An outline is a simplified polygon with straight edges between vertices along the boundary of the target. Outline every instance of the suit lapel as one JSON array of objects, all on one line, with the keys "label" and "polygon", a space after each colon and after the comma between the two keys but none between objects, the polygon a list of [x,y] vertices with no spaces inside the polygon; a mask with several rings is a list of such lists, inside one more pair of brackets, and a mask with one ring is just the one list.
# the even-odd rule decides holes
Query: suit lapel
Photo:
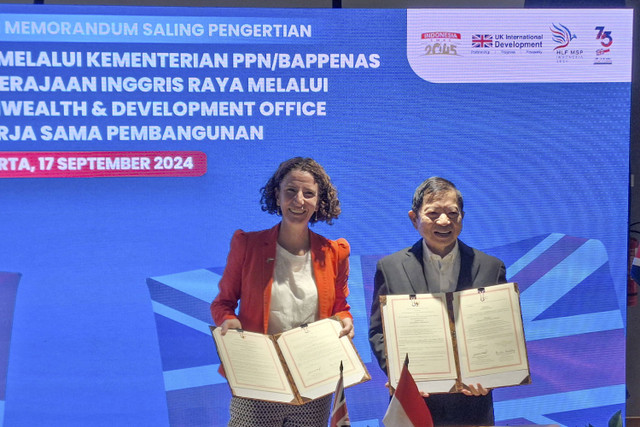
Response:
[{"label": "suit lapel", "polygon": [[255,272],[256,276],[260,273],[260,277],[254,277],[257,281],[254,286],[262,286],[263,300],[265,303],[262,308],[263,333],[267,333],[268,329],[270,310],[271,287],[275,269],[276,247],[279,228],[279,224],[270,229],[258,233],[258,238],[255,243],[256,247],[259,248],[256,254],[257,258],[252,262],[255,267]]},{"label": "suit lapel", "polygon": [[336,258],[330,255],[330,246],[326,244],[325,239],[310,230],[310,247],[313,270],[318,296],[318,313],[321,318],[331,316],[333,312],[334,298],[334,292],[335,275],[334,262]]},{"label": "suit lapel", "polygon": [[324,249],[317,235],[309,229],[310,239],[310,247],[313,270],[314,277],[316,282],[316,286],[318,289],[322,288],[325,283],[326,279],[326,269],[322,267],[324,266],[326,260],[326,256],[324,252]]},{"label": "suit lapel", "polygon": [[463,241],[458,240],[458,242],[460,253],[460,271],[458,279],[456,291],[473,288],[473,284],[472,277],[472,269],[474,258],[474,254],[473,249],[462,242]]},{"label": "suit lapel", "polygon": [[406,256],[402,263],[404,270],[407,275],[410,285],[414,293],[416,294],[429,292],[423,265],[423,252],[422,239],[417,242],[406,252]]},{"label": "suit lapel", "polygon": [[[423,264],[423,247],[421,239],[408,249],[406,255],[407,255],[403,261],[403,267],[407,275],[412,289],[414,293],[429,293],[429,287],[427,282]],[[473,283],[472,278],[472,270],[474,259],[474,254],[473,249],[458,239],[459,250],[461,259],[460,270],[456,291],[472,288]]]},{"label": "suit lapel", "polygon": [[276,248],[279,229],[279,224],[265,232],[264,237],[261,243],[260,242],[261,250],[260,258],[263,260],[262,265],[262,275],[260,283],[262,283],[265,288],[271,284],[273,279],[275,268]]}]

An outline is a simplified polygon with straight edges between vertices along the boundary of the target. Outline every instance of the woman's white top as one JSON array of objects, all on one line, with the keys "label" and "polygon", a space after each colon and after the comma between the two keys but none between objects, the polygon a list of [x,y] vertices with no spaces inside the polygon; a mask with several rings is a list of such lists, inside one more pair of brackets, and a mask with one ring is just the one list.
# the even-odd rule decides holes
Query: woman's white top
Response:
[{"label": "woman's white top", "polygon": [[286,331],[295,327],[317,320],[318,310],[318,297],[313,270],[310,250],[303,255],[293,255],[277,243],[274,277],[272,285],[268,333],[275,334]]}]

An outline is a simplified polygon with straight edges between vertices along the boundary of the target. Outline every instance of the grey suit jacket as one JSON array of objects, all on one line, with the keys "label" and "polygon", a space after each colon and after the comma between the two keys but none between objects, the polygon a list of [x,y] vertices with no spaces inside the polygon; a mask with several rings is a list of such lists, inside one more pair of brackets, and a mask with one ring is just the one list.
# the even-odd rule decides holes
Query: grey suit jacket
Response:
[{"label": "grey suit jacket", "polygon": [[[421,239],[412,246],[383,258],[378,261],[374,282],[374,292],[371,309],[369,336],[370,345],[382,370],[386,373],[386,360],[379,300],[379,295],[430,293],[429,286],[426,280],[423,263],[423,245]],[[468,397],[458,393],[429,396],[427,400],[435,425],[462,424],[493,425],[493,411],[491,394],[481,397]],[[482,287],[506,282],[506,271],[504,263],[497,258],[470,247],[458,240],[461,264],[456,290]]]}]

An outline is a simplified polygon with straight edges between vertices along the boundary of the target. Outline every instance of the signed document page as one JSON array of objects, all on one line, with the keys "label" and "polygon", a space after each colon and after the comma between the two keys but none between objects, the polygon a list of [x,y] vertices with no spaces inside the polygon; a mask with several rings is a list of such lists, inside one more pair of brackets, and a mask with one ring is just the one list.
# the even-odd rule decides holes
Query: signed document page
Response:
[{"label": "signed document page", "polygon": [[518,287],[514,282],[477,289],[473,289],[454,293],[454,309],[457,340],[462,382],[466,384],[480,383],[485,387],[496,387],[520,384],[529,377],[529,368],[522,321]]},{"label": "signed document page", "polygon": [[420,294],[416,295],[388,295],[382,298],[382,311],[389,380],[393,389],[397,386],[406,354],[409,360],[409,370],[420,390],[429,393],[450,391],[456,384],[457,372],[449,318],[447,310],[446,294]]},{"label": "signed document page", "polygon": [[296,397],[289,383],[287,376],[279,358],[272,336],[244,331],[230,330],[223,337],[220,332],[221,328],[214,328],[212,332],[224,370],[232,392],[233,396],[289,403],[295,401]]},{"label": "signed document page", "polygon": [[315,399],[331,393],[334,391],[340,375],[340,366],[342,362],[343,368],[344,388],[371,379],[353,344],[347,336],[339,337],[342,326],[338,320],[329,318],[311,323],[303,327],[294,328],[279,335],[276,339],[281,352],[300,395],[303,400]]}]

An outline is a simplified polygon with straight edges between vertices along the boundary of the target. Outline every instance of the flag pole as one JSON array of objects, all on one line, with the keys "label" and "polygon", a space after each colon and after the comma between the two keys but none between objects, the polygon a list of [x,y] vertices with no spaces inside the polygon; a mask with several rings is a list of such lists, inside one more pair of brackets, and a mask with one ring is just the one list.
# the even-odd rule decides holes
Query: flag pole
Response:
[{"label": "flag pole", "polygon": [[340,373],[339,378],[334,395],[333,407],[331,412],[330,427],[350,427],[350,422],[344,393],[343,378],[343,363],[341,359],[340,366]]}]

